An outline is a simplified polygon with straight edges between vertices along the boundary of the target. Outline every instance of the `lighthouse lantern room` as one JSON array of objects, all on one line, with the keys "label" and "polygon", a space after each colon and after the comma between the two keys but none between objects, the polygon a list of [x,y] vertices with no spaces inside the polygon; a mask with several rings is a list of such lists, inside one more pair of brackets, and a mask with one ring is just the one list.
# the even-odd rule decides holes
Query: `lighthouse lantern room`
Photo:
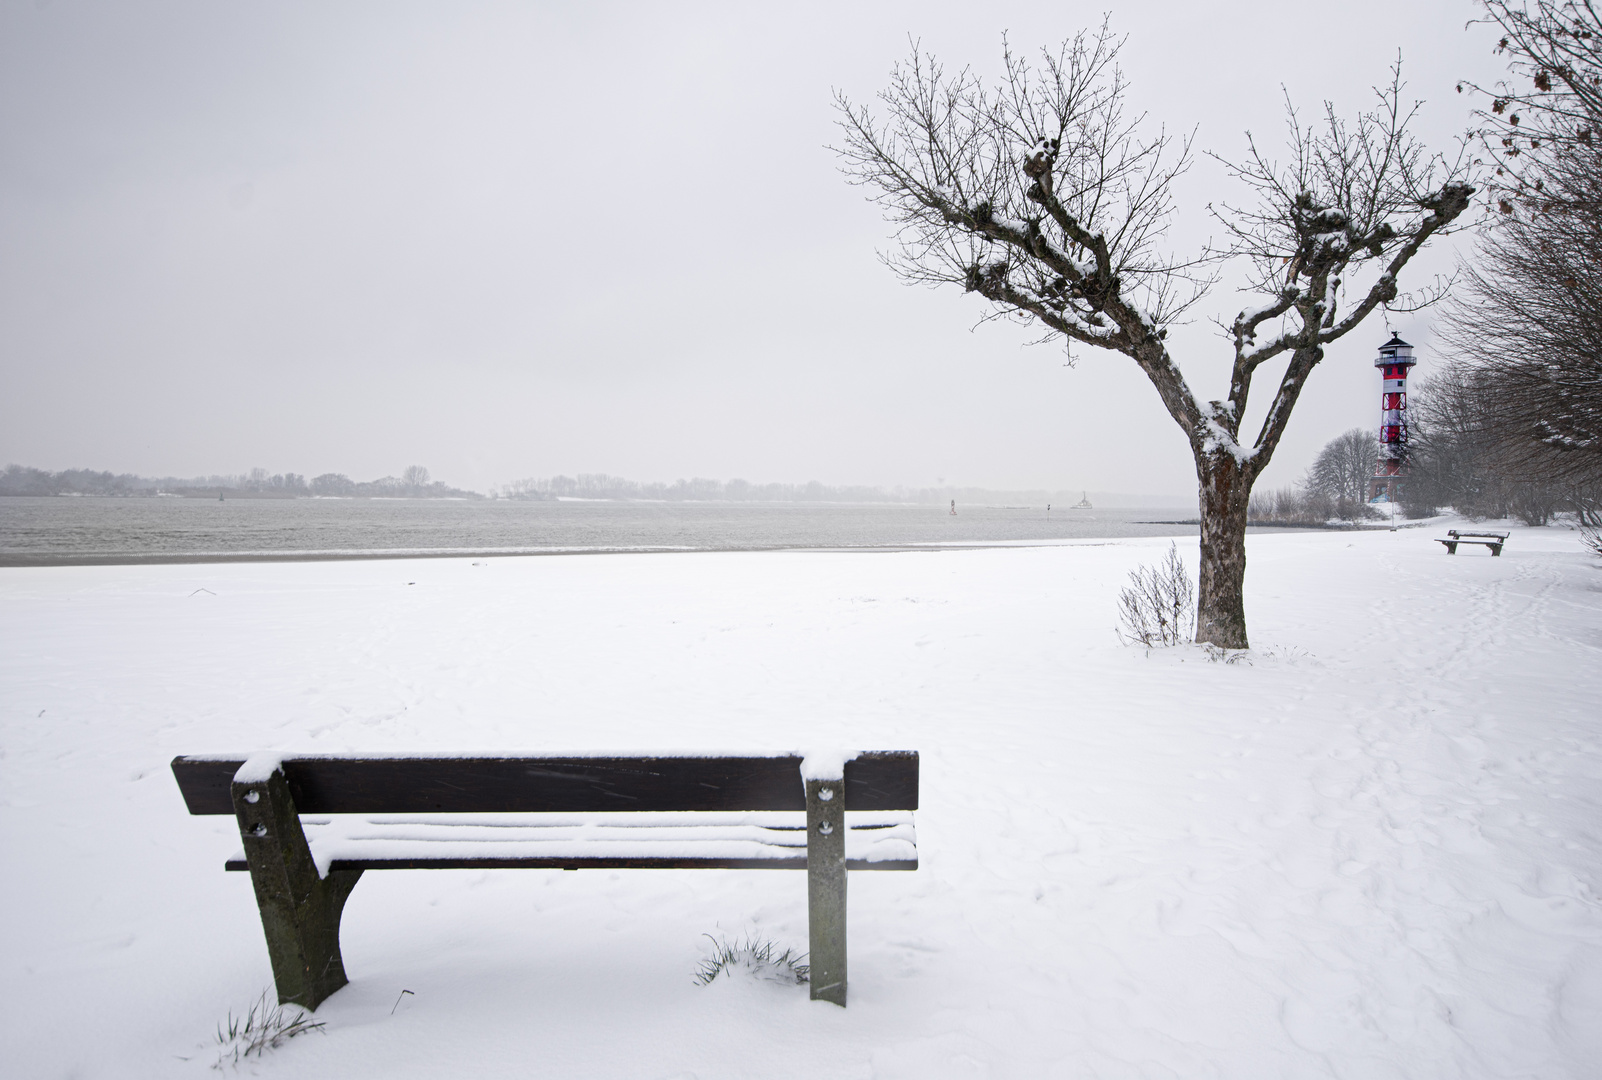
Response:
[{"label": "lighthouse lantern room", "polygon": [[1369,499],[1374,502],[1382,497],[1393,503],[1400,496],[1400,487],[1406,472],[1408,434],[1406,415],[1406,381],[1410,370],[1416,363],[1409,344],[1393,334],[1391,339],[1379,348],[1379,357],[1373,362],[1382,372],[1382,411],[1376,469],[1370,483]]}]

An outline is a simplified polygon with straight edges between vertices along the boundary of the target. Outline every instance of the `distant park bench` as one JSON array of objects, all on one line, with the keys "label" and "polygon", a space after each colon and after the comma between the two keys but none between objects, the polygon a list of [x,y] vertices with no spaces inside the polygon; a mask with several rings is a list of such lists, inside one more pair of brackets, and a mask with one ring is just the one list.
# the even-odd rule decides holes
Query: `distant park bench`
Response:
[{"label": "distant park bench", "polygon": [[[846,871],[917,869],[913,815],[918,803],[918,754],[913,751],[860,753],[846,760],[792,756],[710,757],[630,757],[180,756],[171,762],[175,778],[192,815],[236,815],[244,848],[224,868],[251,872],[279,999],[312,1010],[347,982],[338,941],[342,909],[358,879],[367,869],[546,868],[806,869],[808,880],[811,997],[846,1005]],[[310,815],[358,815],[346,819]]]},{"label": "distant park bench", "polygon": [[1472,533],[1455,530],[1448,530],[1448,539],[1439,539],[1435,541],[1445,545],[1449,554],[1455,554],[1459,543],[1474,544],[1482,544],[1488,547],[1493,556],[1499,556],[1506,541],[1510,534],[1505,532]]}]

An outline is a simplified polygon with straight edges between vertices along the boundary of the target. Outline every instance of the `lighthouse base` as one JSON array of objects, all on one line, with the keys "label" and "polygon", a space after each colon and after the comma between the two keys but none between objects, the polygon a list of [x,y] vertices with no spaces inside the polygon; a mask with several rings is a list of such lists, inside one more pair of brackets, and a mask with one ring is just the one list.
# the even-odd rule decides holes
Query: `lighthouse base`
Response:
[{"label": "lighthouse base", "polygon": [[1406,478],[1399,473],[1387,473],[1373,476],[1368,482],[1367,502],[1398,502],[1402,497]]}]

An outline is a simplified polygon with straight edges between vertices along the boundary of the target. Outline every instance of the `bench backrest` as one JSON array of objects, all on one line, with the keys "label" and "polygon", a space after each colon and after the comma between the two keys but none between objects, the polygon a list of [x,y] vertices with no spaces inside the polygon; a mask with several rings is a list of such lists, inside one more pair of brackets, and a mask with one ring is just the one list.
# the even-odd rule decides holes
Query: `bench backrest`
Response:
[{"label": "bench backrest", "polygon": [[[684,757],[385,757],[285,756],[281,764],[297,810],[302,813],[407,813],[661,811],[799,811],[807,809],[798,756]],[[918,753],[914,751],[863,752],[845,764],[845,807],[850,810],[917,810],[918,801]],[[201,757],[181,756],[171,762],[174,774],[191,814],[234,815],[230,784],[246,756]]]}]

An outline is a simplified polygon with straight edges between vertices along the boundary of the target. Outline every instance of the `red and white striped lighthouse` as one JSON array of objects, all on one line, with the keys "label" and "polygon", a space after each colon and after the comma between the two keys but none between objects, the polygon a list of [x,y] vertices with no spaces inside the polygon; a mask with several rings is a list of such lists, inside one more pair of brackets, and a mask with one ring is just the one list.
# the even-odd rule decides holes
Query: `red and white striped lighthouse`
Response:
[{"label": "red and white striped lighthouse", "polygon": [[1394,334],[1392,339],[1381,346],[1374,364],[1382,373],[1382,414],[1379,432],[1379,451],[1374,475],[1370,482],[1369,497],[1371,502],[1383,495],[1393,503],[1400,496],[1400,486],[1406,470],[1408,432],[1406,418],[1406,381],[1410,369],[1416,364],[1410,345]]}]

